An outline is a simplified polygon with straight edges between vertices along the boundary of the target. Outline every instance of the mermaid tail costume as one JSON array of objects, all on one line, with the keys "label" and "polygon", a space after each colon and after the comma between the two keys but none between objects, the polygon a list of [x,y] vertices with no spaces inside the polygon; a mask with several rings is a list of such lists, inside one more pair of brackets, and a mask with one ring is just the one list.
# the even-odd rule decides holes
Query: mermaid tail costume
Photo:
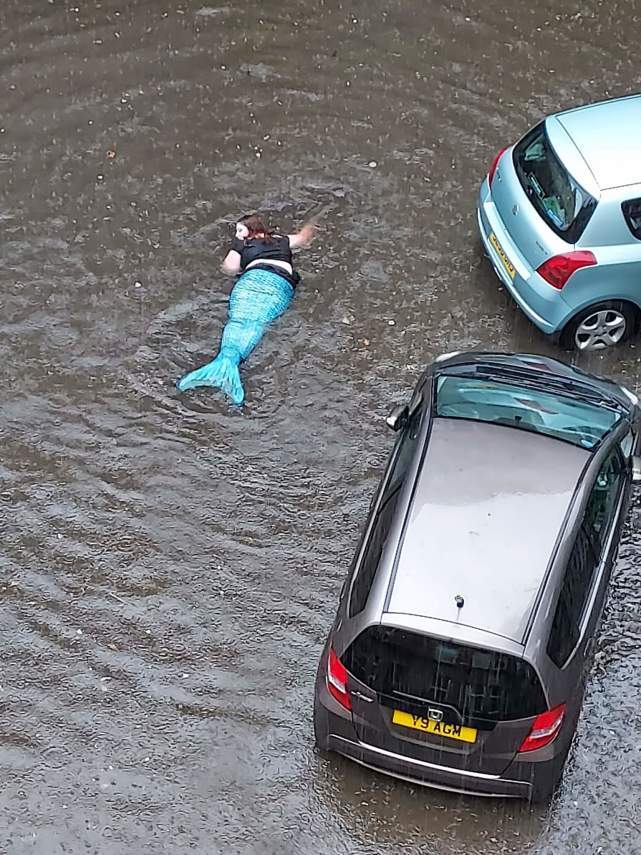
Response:
[{"label": "mermaid tail costume", "polygon": [[245,394],[239,371],[240,363],[245,360],[261,340],[269,324],[285,312],[294,297],[294,289],[288,280],[274,271],[258,268],[252,268],[243,273],[236,282],[229,299],[228,320],[223,331],[219,351],[214,359],[200,368],[185,375],[177,384],[179,391],[185,391],[200,386],[219,387],[237,405],[243,404]]}]

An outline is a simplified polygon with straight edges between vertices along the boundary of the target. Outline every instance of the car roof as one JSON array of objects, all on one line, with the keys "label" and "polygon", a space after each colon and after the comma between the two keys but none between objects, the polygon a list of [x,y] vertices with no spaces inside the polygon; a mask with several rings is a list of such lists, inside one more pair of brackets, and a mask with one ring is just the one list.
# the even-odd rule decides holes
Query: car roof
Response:
[{"label": "car roof", "polygon": [[599,186],[603,190],[641,183],[641,94],[628,97],[606,101],[558,113],[555,117],[565,129],[579,150]]},{"label": "car roof", "polygon": [[[434,417],[427,452],[416,482],[396,565],[388,590],[385,612],[431,618],[449,623],[448,634],[456,638],[456,624],[522,643],[560,531],[583,469],[592,455],[588,451],[560,440],[506,426],[466,420]],[[462,597],[464,605],[459,609],[455,597]]]}]

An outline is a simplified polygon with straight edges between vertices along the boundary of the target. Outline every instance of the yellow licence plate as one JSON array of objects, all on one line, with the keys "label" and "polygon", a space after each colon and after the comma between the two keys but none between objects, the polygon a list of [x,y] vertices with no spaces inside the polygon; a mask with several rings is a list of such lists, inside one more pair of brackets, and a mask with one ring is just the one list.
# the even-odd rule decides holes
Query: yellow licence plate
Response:
[{"label": "yellow licence plate", "polygon": [[449,738],[469,743],[475,743],[477,735],[477,730],[473,728],[431,720],[429,718],[411,714],[398,710],[394,710],[392,720],[394,724],[424,732]]},{"label": "yellow licence plate", "polygon": [[515,278],[516,271],[514,266],[509,260],[501,245],[493,232],[489,236],[489,240],[496,251],[506,271],[512,280]]}]

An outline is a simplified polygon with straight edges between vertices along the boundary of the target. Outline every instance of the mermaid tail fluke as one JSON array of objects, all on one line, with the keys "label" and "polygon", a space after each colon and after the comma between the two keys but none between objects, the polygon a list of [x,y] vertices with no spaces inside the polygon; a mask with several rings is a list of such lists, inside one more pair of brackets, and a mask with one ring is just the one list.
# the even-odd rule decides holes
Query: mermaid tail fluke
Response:
[{"label": "mermaid tail fluke", "polygon": [[219,352],[215,359],[198,369],[184,376],[176,385],[182,392],[199,386],[211,386],[220,388],[238,405],[244,401],[244,390],[240,379],[239,366],[259,343],[269,323],[281,315],[289,305],[293,296],[293,288],[285,278],[272,271],[261,269],[253,269],[242,275],[237,282],[230,297],[229,310],[229,319],[224,329]]},{"label": "mermaid tail fluke", "polygon": [[184,376],[177,384],[179,391],[186,391],[201,386],[218,387],[238,405],[242,404],[244,399],[244,389],[240,378],[239,367],[239,360],[236,354],[222,349],[214,360]]}]

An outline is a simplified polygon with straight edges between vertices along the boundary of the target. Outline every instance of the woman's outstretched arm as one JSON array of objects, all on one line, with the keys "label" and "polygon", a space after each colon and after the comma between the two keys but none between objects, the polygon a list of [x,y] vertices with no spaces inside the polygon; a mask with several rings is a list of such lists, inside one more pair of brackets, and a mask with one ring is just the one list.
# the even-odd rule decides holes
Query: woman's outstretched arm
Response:
[{"label": "woman's outstretched arm", "polygon": [[317,226],[314,222],[309,222],[304,225],[297,233],[288,235],[291,249],[303,248],[309,246],[314,239]]}]

